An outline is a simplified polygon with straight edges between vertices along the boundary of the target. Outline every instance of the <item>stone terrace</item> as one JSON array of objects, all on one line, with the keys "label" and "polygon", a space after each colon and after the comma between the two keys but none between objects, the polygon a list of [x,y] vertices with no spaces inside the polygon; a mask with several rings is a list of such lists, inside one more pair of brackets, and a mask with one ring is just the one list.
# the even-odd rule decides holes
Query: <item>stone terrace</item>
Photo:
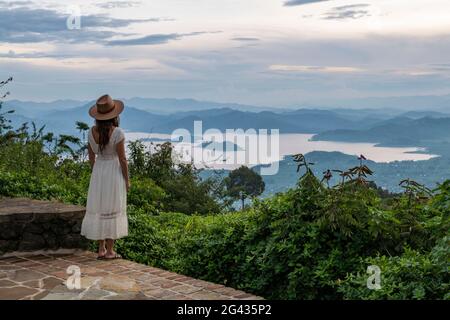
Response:
[{"label": "stone terrace", "polygon": [[[262,299],[256,296],[221,285],[199,280],[171,272],[121,259],[111,260],[96,260],[97,254],[86,250],[88,242],[79,234],[81,223],[85,211],[83,207],[63,204],[56,202],[39,201],[21,198],[0,198],[0,300],[15,300],[19,299],[30,300],[44,299],[49,300],[142,300],[147,299],[180,300],[197,300]],[[79,278],[78,285],[73,289],[69,289],[75,278]]]},{"label": "stone terrace", "polygon": [[[42,254],[23,256],[12,256],[0,258],[0,299],[43,300],[174,300],[226,300],[243,299],[258,300],[262,298],[238,290],[185,276],[125,260],[119,259],[106,261],[96,259],[96,254],[88,251],[82,251],[69,254],[50,255]],[[65,282],[70,277],[66,269],[71,266],[79,266],[81,273],[80,289],[68,289]]]}]

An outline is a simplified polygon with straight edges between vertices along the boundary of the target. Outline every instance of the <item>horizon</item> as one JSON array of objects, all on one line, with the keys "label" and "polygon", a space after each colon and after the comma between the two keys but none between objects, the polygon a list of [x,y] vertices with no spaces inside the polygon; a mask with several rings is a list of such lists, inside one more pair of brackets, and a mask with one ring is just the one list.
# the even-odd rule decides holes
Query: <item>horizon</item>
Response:
[{"label": "horizon", "polygon": [[[391,106],[387,105],[383,106],[356,106],[351,104],[347,106],[344,102],[336,101],[336,105],[328,105],[324,104],[320,105],[308,104],[288,105],[282,106],[242,104],[238,102],[227,101],[200,100],[192,98],[175,98],[167,97],[163,98],[151,97],[133,96],[129,98],[119,97],[117,99],[122,100],[128,103],[132,100],[138,99],[141,100],[149,100],[174,101],[178,102],[187,101],[203,104],[211,103],[212,104],[218,104],[204,109],[192,109],[187,105],[186,112],[211,110],[218,109],[233,109],[239,111],[235,106],[254,108],[256,110],[240,110],[246,112],[259,112],[268,111],[277,112],[301,110],[320,110],[337,111],[342,110],[378,111],[387,110],[401,112],[430,112],[445,113],[450,112],[446,107],[441,105],[437,106],[432,103],[426,107],[417,106],[413,107]],[[10,96],[9,99],[2,100],[7,108],[9,102],[29,103],[38,104],[52,104],[60,102],[67,102],[76,103],[76,105],[71,105],[63,109],[69,109],[81,107],[85,104],[94,103],[96,98],[88,100],[68,99],[63,98],[51,100],[22,100]],[[433,96],[429,95],[403,96],[371,97],[347,100],[347,103],[355,103],[359,101],[370,100],[407,99],[418,98],[450,98],[450,94],[438,95]],[[150,112],[142,106],[128,105],[130,107]]]},{"label": "horizon", "polygon": [[[450,21],[445,13],[450,11],[450,2],[443,0],[422,1],[390,0],[312,0],[224,1],[214,5],[204,1],[121,1],[72,1],[70,6],[54,0],[9,1],[0,1],[0,64],[2,77],[14,76],[15,81],[10,84],[11,100],[48,102],[62,99],[91,101],[105,92],[117,97],[150,97],[150,99],[189,99],[275,108],[290,108],[303,106],[324,107],[343,101],[421,96],[440,97],[450,94],[450,64],[446,56],[450,55],[449,37]],[[66,21],[76,21],[79,16],[80,29],[69,29]]]}]

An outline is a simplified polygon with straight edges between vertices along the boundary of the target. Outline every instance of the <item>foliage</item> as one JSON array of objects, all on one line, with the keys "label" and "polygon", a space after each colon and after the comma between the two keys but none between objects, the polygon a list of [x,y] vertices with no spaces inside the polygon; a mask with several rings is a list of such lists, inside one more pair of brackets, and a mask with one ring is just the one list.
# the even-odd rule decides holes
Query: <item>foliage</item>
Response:
[{"label": "foliage", "polygon": [[150,214],[157,214],[164,207],[163,202],[167,196],[164,190],[156,185],[154,181],[148,178],[139,178],[141,179],[131,178],[131,187],[127,197],[128,204],[140,209]]},{"label": "foliage", "polygon": [[[10,110],[6,112],[1,112],[3,101],[1,101],[11,93],[7,92],[5,93],[0,95],[0,146],[5,143],[9,139],[10,135],[10,130],[12,129],[11,122],[6,116],[14,112],[14,110]],[[0,88],[2,88],[12,81],[14,79],[11,77],[6,80],[2,81],[0,81]]]},{"label": "foliage", "polygon": [[406,248],[402,255],[393,257],[381,256],[366,258],[363,265],[377,265],[381,270],[381,279],[380,283],[381,287],[379,290],[368,290],[366,285],[367,279],[367,275],[362,272],[352,273],[341,283],[338,289],[343,295],[344,299],[397,299],[401,300],[416,299],[445,299],[450,300],[450,238],[448,236],[440,240],[430,252],[422,253],[418,251]]},{"label": "foliage", "polygon": [[[446,299],[445,291],[448,287],[448,270],[444,269],[449,247],[441,244],[436,246],[437,237],[448,234],[448,214],[438,209],[447,206],[450,195],[448,186],[443,186],[435,198],[416,203],[408,212],[408,194],[403,195],[388,208],[376,191],[365,184],[346,182],[338,188],[325,188],[310,170],[306,172],[299,181],[297,188],[264,200],[256,200],[253,207],[246,211],[213,216],[192,216],[164,213],[157,217],[145,216],[145,224],[152,223],[157,224],[148,237],[167,240],[170,254],[157,261],[153,257],[161,255],[149,246],[140,246],[142,234],[125,238],[123,242],[134,248],[134,252],[124,251],[140,261],[152,261],[154,265],[211,281],[218,282],[274,299],[394,299],[401,298]],[[368,278],[356,273],[377,262],[382,269],[386,287],[384,292],[373,292],[360,284]],[[424,274],[413,281],[414,274],[408,271],[408,263],[412,263],[417,267],[412,271]],[[413,288],[425,287],[420,293],[412,293]]]},{"label": "foliage", "polygon": [[242,166],[234,170],[230,171],[229,175],[224,179],[224,183],[226,188],[226,195],[231,198],[235,200],[241,200],[242,204],[242,209],[244,209],[245,199],[249,197],[253,198],[258,196],[262,194],[264,190],[265,185],[263,180],[261,176],[256,172],[246,166]]},{"label": "foliage", "polygon": [[163,208],[167,211],[172,211],[190,214],[197,213],[201,214],[216,213],[220,212],[220,206],[215,192],[217,187],[216,182],[213,178],[202,180],[199,175],[199,171],[191,163],[177,163],[172,155],[173,146],[168,142],[151,146],[148,150],[142,142],[138,140],[130,143],[129,147],[130,151],[129,161],[130,165],[130,175],[139,179],[152,179],[158,187],[162,189],[166,196],[161,199]]}]

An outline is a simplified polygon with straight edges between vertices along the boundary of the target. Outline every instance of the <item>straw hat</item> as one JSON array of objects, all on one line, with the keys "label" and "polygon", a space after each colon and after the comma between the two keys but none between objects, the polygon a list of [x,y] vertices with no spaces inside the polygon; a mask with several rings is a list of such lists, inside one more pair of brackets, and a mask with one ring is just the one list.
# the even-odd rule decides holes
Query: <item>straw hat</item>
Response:
[{"label": "straw hat", "polygon": [[96,101],[96,104],[92,106],[89,110],[89,115],[94,118],[98,120],[108,120],[116,117],[123,111],[124,107],[124,103],[119,100],[114,100],[108,95],[104,95]]}]

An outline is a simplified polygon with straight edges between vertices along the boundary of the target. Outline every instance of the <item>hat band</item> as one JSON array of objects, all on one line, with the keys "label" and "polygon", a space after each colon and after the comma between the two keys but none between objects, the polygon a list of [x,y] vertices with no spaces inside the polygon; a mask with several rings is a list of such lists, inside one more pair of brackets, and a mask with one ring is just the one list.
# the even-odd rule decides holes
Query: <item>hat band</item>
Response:
[{"label": "hat band", "polygon": [[97,104],[97,109],[98,113],[103,114],[105,114],[110,112],[115,109],[115,104],[110,105],[106,104],[100,104],[102,105]]}]

